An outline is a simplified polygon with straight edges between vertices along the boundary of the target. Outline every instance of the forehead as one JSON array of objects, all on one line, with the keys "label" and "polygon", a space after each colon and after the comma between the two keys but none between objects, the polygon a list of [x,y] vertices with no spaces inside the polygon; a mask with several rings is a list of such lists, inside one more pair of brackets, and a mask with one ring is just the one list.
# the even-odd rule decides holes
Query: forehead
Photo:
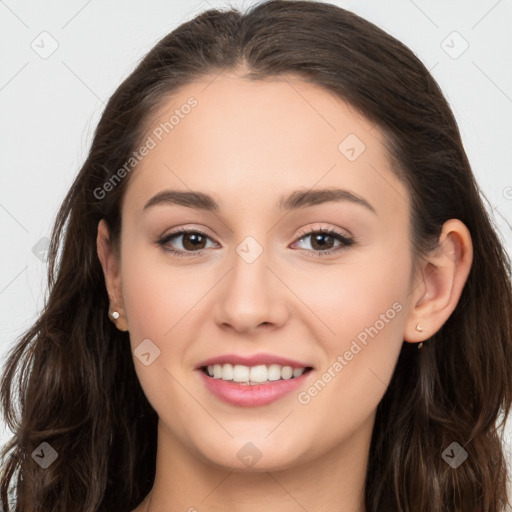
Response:
[{"label": "forehead", "polygon": [[[217,198],[221,205],[244,199],[244,206],[263,197],[276,199],[283,191],[301,188],[343,186],[378,202],[391,198],[390,206],[398,207],[397,198],[403,203],[407,195],[405,188],[392,172],[382,134],[374,124],[333,93],[315,84],[308,83],[291,76],[255,81],[222,72],[189,84],[169,96],[149,122],[143,142],[148,142],[151,147],[132,174],[125,201],[140,209],[145,199],[165,188],[201,190]],[[408,204],[401,204],[404,214]]]}]

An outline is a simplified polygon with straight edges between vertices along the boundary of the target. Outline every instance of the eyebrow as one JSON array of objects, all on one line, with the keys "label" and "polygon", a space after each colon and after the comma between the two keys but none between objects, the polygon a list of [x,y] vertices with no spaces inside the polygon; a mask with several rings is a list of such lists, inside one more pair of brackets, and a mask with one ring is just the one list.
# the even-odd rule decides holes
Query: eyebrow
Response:
[{"label": "eyebrow", "polygon": [[[304,190],[297,190],[279,200],[277,207],[279,211],[284,212],[305,208],[328,202],[341,202],[345,201],[360,205],[372,212],[376,215],[376,210],[367,200],[351,191],[345,189],[331,188],[326,189]],[[151,198],[143,207],[144,211],[158,205],[178,205],[212,212],[216,212],[220,211],[220,205],[214,198],[207,194],[196,191],[168,190],[164,190]]]}]

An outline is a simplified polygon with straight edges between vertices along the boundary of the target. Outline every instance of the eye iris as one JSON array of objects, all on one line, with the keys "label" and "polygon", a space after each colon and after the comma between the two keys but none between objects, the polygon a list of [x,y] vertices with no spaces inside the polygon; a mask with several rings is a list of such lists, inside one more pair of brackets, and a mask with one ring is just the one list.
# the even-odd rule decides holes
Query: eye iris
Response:
[{"label": "eye iris", "polygon": [[[201,246],[201,242],[205,243],[205,237],[198,233],[189,233],[183,235],[183,245],[187,250],[200,249],[205,248]],[[189,242],[191,242],[191,246],[187,246]]]},{"label": "eye iris", "polygon": [[[334,240],[332,236],[327,234],[326,234],[319,233],[313,236],[312,237],[312,246],[313,248],[324,249],[328,249],[332,248],[332,243]],[[327,242],[321,242],[321,240],[326,238],[330,239],[331,245]],[[315,247],[315,243],[319,245],[319,247]],[[327,245],[328,247],[325,246]]]}]

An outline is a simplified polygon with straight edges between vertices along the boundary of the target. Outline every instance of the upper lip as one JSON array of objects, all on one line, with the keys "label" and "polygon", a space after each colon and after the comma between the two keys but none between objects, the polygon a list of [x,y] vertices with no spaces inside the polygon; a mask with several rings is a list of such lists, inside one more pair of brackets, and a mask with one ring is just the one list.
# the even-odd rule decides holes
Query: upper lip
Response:
[{"label": "upper lip", "polygon": [[293,368],[302,368],[313,367],[307,363],[276,355],[264,353],[257,353],[259,354],[248,355],[226,354],[217,356],[204,360],[197,365],[196,369],[216,364],[224,364],[228,363],[234,365],[252,366],[277,364],[281,366],[290,366]]}]

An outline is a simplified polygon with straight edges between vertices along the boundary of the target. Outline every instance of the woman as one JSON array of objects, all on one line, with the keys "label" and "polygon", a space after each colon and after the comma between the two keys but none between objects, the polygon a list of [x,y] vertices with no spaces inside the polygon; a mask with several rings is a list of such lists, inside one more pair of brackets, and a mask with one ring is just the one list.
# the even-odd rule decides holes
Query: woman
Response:
[{"label": "woman", "polygon": [[4,371],[1,390],[5,418],[15,435],[4,451],[0,498],[7,509],[10,490],[18,511],[295,510],[497,512],[506,507],[506,463],[497,420],[506,418],[512,402],[511,274],[505,253],[486,214],[452,114],[434,79],[409,49],[377,27],[347,11],[328,4],[277,0],[259,4],[247,12],[209,10],[162,38],[112,96],[99,123],[89,155],[58,213],[50,250],[49,297],[44,312],[11,353]]}]

